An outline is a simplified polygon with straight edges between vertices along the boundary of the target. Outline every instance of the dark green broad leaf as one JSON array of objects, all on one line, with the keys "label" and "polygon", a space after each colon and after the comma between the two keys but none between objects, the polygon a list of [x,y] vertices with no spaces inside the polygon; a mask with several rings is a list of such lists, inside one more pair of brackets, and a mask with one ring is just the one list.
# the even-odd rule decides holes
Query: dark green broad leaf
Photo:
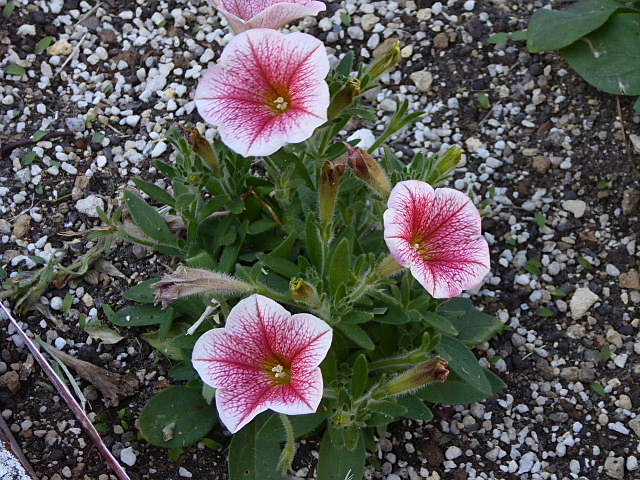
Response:
[{"label": "dark green broad leaf", "polygon": [[634,111],[638,113],[640,113],[640,97],[638,97],[635,102],[634,105]]},{"label": "dark green broad leaf", "polygon": [[5,67],[4,68],[5,73],[9,75],[13,75],[20,76],[24,75],[26,72],[25,68],[19,65],[12,64],[14,65],[9,65]]},{"label": "dark green broad leaf", "polygon": [[183,381],[195,380],[199,378],[197,374],[190,361],[184,361],[176,364],[169,370],[169,374],[174,380]]},{"label": "dark green broad leaf", "polygon": [[443,316],[448,317],[449,321],[459,332],[457,336],[458,340],[471,345],[481,343],[488,340],[500,332],[505,328],[503,323],[500,320],[493,316],[477,310],[469,299],[459,297],[450,300],[440,306],[439,311]]},{"label": "dark green broad leaf", "polygon": [[163,326],[171,322],[174,317],[174,310],[170,308],[163,310],[157,307],[146,305],[127,307],[116,312],[109,320],[114,324],[118,326],[129,327],[135,327],[157,325]]},{"label": "dark green broad leaf", "polygon": [[386,401],[378,401],[374,402],[370,402],[367,406],[368,410],[373,412],[380,413],[393,419],[394,418],[405,416],[408,410],[405,406],[401,404],[396,402]]},{"label": "dark green broad leaf", "polygon": [[367,350],[374,350],[375,346],[372,340],[369,336],[366,331],[357,325],[341,323],[337,325],[338,330],[342,332],[350,341],[354,343],[358,346]]},{"label": "dark green broad leaf", "polygon": [[125,191],[125,201],[130,212],[135,222],[142,231],[152,238],[160,243],[168,245],[176,245],[176,239],[169,229],[163,217],[141,197],[130,191]]},{"label": "dark green broad leaf", "polygon": [[373,320],[374,316],[372,312],[356,311],[354,310],[344,315],[341,320],[342,322],[350,324],[359,324],[368,323],[369,321]]},{"label": "dark green broad leaf", "polygon": [[306,226],[306,243],[305,245],[308,253],[309,259],[319,272],[323,267],[326,248],[325,248],[320,229],[316,222],[309,220]]},{"label": "dark green broad leaf", "polygon": [[140,432],[144,439],[154,445],[167,448],[177,448],[192,445],[204,437],[213,427],[217,420],[217,413],[214,406],[207,405],[198,389],[181,386],[168,388],[155,396],[145,405],[140,416],[139,423]]},{"label": "dark green broad leaf", "polygon": [[[297,438],[310,433],[317,429],[326,419],[326,414],[322,412],[317,412],[312,414],[289,416],[289,420],[294,431],[294,436]],[[280,442],[286,442],[286,433],[278,414],[271,414],[264,426],[264,430],[263,434]]]},{"label": "dark green broad leaf", "polygon": [[260,415],[233,436],[229,450],[229,480],[282,480],[282,476],[278,467],[278,462],[281,451],[280,438],[274,438],[270,433],[272,429],[264,427],[269,423],[270,416]]},{"label": "dark green broad leaf", "polygon": [[167,205],[174,206],[175,204],[175,200],[172,195],[167,192],[167,190],[160,187],[150,182],[144,180],[140,178],[134,178],[134,182],[137,187],[148,195],[155,200],[162,203]]},{"label": "dark green broad leaf", "polygon": [[342,480],[348,478],[359,480],[363,478],[366,455],[363,432],[359,430],[359,436],[355,448],[351,450],[333,445],[328,428],[321,442],[317,474],[317,480]]},{"label": "dark green broad leaf", "polygon": [[432,420],[434,416],[430,408],[425,405],[424,401],[415,394],[405,396],[398,398],[398,404],[406,408],[405,417],[426,421]]},{"label": "dark green broad leaf", "polygon": [[484,370],[479,363],[472,351],[462,342],[452,337],[444,335],[435,351],[442,357],[449,362],[449,368],[474,388],[487,395],[491,394],[491,385],[485,374]]},{"label": "dark green broad leaf", "polygon": [[561,54],[565,57],[571,67],[579,73],[590,84],[608,93],[624,95],[640,95],[640,13],[622,13],[612,16],[604,26],[568,47],[561,50]]},{"label": "dark green broad leaf", "polygon": [[491,391],[489,394],[480,392],[472,387],[467,383],[459,379],[452,379],[442,383],[430,384],[415,394],[420,398],[435,403],[451,405],[466,404],[482,401],[500,392],[506,385],[498,376],[488,369],[483,370],[491,386]]},{"label": "dark green broad leaf", "polygon": [[567,8],[560,10],[538,9],[529,21],[528,30],[528,49],[533,53],[552,50],[557,50],[568,46],[602,26],[617,11],[624,7],[617,0],[578,0]]},{"label": "dark green broad leaf", "polygon": [[155,299],[155,290],[150,286],[152,285],[160,280],[159,278],[154,278],[142,282],[127,290],[123,295],[126,299],[134,301],[140,303],[150,304],[154,303]]},{"label": "dark green broad leaf", "polygon": [[277,256],[261,254],[256,255],[270,270],[287,278],[292,278],[300,274],[300,269],[296,264],[284,258]]},{"label": "dark green broad leaf", "polygon": [[460,332],[448,318],[435,312],[427,311],[422,314],[422,317],[425,322],[426,323],[435,329],[447,335],[457,336]]}]

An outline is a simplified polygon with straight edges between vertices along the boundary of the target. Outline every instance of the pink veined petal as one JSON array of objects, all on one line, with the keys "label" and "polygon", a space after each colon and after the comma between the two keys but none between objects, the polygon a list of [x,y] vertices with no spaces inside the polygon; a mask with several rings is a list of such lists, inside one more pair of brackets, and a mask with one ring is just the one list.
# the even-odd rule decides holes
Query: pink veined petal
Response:
[{"label": "pink veined petal", "polygon": [[211,4],[223,14],[235,32],[239,33],[254,28],[264,28],[277,29],[294,20],[307,16],[313,16],[326,9],[324,3],[317,1],[301,0],[210,0]]},{"label": "pink veined petal", "polygon": [[[257,29],[248,31],[235,37],[225,48],[218,64],[207,70],[198,84],[195,101],[200,115],[208,122],[218,127],[222,139],[229,147],[245,156],[262,156],[272,154],[287,143],[297,143],[310,137],[315,129],[326,121],[326,114],[329,103],[329,90],[324,78],[330,69],[323,43],[307,34],[295,33],[286,36],[272,30]],[[288,107],[284,112],[276,113],[266,100],[286,95]]]},{"label": "pink veined petal", "polygon": [[275,390],[269,400],[269,408],[275,412],[291,415],[297,415],[314,413],[317,409],[322,398],[323,392],[323,380],[320,368],[313,368],[315,369],[298,372],[294,372],[292,382]]},{"label": "pink veined petal", "polygon": [[[255,294],[240,301],[230,312],[225,327],[211,330],[201,336],[194,347],[192,362],[203,381],[216,388],[216,401],[221,421],[234,433],[265,409],[291,414],[302,414],[315,412],[321,400],[323,391],[322,375],[318,366],[328,352],[332,337],[332,330],[326,322],[310,314],[300,314],[292,315],[278,303],[266,297]],[[277,383],[270,365],[282,365],[290,376],[290,383]]]},{"label": "pink veined petal", "polygon": [[384,212],[385,240],[391,252],[400,264],[411,269],[412,274],[434,298],[448,298],[458,295],[465,289],[473,288],[479,285],[489,270],[489,251],[487,243],[481,235],[481,221],[479,213],[468,197],[461,192],[447,188],[433,189],[424,182],[414,181],[399,182],[394,188],[388,202],[389,209]]},{"label": "pink veined petal", "polygon": [[204,333],[197,341],[192,354],[192,364],[204,382],[215,388],[233,387],[239,378],[247,374],[260,371],[268,357],[269,353],[264,342],[256,343],[250,338],[233,335],[224,328],[217,328]]},{"label": "pink veined petal", "polygon": [[249,422],[260,413],[270,408],[270,399],[273,394],[273,388],[265,372],[261,372],[253,371],[238,379],[232,388],[216,389],[216,405],[219,417],[223,424],[228,428],[231,433],[235,433]]}]

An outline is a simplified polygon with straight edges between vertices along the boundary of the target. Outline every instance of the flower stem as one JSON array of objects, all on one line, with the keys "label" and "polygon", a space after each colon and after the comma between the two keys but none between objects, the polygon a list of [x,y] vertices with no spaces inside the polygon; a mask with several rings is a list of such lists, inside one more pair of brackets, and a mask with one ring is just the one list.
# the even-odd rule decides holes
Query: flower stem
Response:
[{"label": "flower stem", "polygon": [[283,414],[279,414],[279,417],[282,423],[286,437],[286,442],[281,454],[278,464],[283,476],[286,476],[292,469],[292,465],[296,452],[294,431],[291,423],[288,417]]}]

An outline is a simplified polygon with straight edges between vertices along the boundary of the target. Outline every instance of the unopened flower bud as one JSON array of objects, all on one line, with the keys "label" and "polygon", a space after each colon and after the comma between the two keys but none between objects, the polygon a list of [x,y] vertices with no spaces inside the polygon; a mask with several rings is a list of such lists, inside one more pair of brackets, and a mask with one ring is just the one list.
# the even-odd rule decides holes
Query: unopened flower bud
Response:
[{"label": "unopened flower bud", "polygon": [[398,40],[390,49],[376,60],[369,68],[367,73],[370,80],[374,80],[380,77],[385,72],[391,69],[398,64],[401,59],[401,44]]},{"label": "unopened flower bud", "polygon": [[329,120],[330,120],[338,116],[342,111],[351,106],[354,101],[361,93],[361,83],[359,79],[355,78],[348,81],[344,87],[338,92],[331,102],[327,114]]},{"label": "unopened flower bud", "polygon": [[391,184],[382,166],[367,152],[361,148],[348,146],[348,161],[349,165],[357,176],[367,183],[384,198],[388,197],[391,191]]},{"label": "unopened flower bud", "polygon": [[327,161],[323,166],[321,174],[321,180],[319,188],[319,212],[321,221],[323,225],[327,225],[331,223],[333,216],[341,178],[344,174],[346,169],[346,165],[338,161]]},{"label": "unopened flower bud", "polygon": [[448,363],[445,359],[437,359],[422,363],[415,366],[403,373],[392,379],[386,384],[381,387],[380,391],[383,395],[392,396],[403,395],[412,393],[431,383],[440,382],[444,382],[447,378],[449,374]]},{"label": "unopened flower bud", "polygon": [[297,301],[313,307],[319,305],[320,301],[316,288],[311,284],[301,278],[295,278],[290,281],[290,290],[293,298]]},{"label": "unopened flower bud", "polygon": [[229,296],[237,294],[251,292],[252,286],[244,282],[229,275],[208,270],[202,269],[179,266],[175,272],[166,275],[159,281],[152,285],[156,292],[156,303],[160,302],[163,308],[165,308],[178,299],[200,294],[217,294],[225,296]]},{"label": "unopened flower bud", "polygon": [[220,162],[217,154],[211,145],[200,133],[196,128],[184,128],[185,137],[192,146],[193,150],[203,159],[205,163],[214,173],[219,174],[220,172]]}]

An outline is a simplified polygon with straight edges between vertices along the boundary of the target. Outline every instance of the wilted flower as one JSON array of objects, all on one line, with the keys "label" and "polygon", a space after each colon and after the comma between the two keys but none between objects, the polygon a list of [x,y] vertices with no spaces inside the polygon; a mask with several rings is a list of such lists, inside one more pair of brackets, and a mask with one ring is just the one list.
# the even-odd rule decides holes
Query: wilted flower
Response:
[{"label": "wilted flower", "polygon": [[291,314],[276,302],[266,297],[256,294],[240,301],[231,311],[224,327],[208,331],[199,338],[193,350],[192,363],[203,381],[216,389],[216,404],[220,419],[231,432],[235,433],[260,413],[268,409],[288,415],[315,413],[323,394],[323,381],[319,365],[329,350],[332,339],[332,330],[326,322],[310,314]]},{"label": "wilted flower", "polygon": [[448,363],[445,359],[437,359],[428,361],[417,365],[393,378],[386,384],[381,387],[379,393],[390,396],[403,395],[411,393],[416,391],[427,385],[438,382],[445,382],[449,374]]},{"label": "wilted flower", "polygon": [[249,292],[252,288],[249,284],[223,273],[202,269],[179,266],[173,273],[165,275],[162,279],[152,285],[156,292],[156,302],[161,302],[163,308],[165,308],[178,299],[194,295],[209,293],[210,294],[231,295],[244,292]]},{"label": "wilted flower", "polygon": [[377,192],[384,197],[388,196],[391,190],[391,184],[386,173],[380,164],[366,151],[361,148],[357,147],[348,146],[348,161],[349,165],[357,176],[367,183]]},{"label": "wilted flower", "polygon": [[326,6],[321,1],[302,0],[209,0],[212,5],[222,13],[234,31],[238,33],[251,29],[260,28],[278,29],[290,22],[306,16],[315,16],[320,12],[326,10]]},{"label": "wilted flower", "polygon": [[315,129],[326,122],[330,97],[328,86],[324,79],[329,71],[329,64],[324,45],[321,41],[307,34],[297,33],[286,35],[267,29],[254,29],[237,36],[225,47],[218,64],[208,69],[200,80],[196,91],[195,100],[199,112],[203,119],[219,128],[222,141],[235,151],[245,156],[263,156],[272,154],[287,143],[298,143],[310,137]]},{"label": "wilted flower", "polygon": [[458,295],[465,289],[473,288],[479,285],[489,270],[489,252],[488,245],[481,233],[481,219],[478,211],[469,198],[461,192],[447,188],[434,189],[427,183],[415,180],[399,182],[393,189],[388,200],[388,208],[384,213],[384,237],[392,255],[401,266],[410,268],[412,274],[434,298],[450,298]]},{"label": "wilted flower", "polygon": [[331,223],[334,214],[337,197],[340,185],[340,181],[346,170],[346,164],[340,161],[326,161],[321,170],[321,177],[319,187],[319,213],[321,221],[324,225]]}]

